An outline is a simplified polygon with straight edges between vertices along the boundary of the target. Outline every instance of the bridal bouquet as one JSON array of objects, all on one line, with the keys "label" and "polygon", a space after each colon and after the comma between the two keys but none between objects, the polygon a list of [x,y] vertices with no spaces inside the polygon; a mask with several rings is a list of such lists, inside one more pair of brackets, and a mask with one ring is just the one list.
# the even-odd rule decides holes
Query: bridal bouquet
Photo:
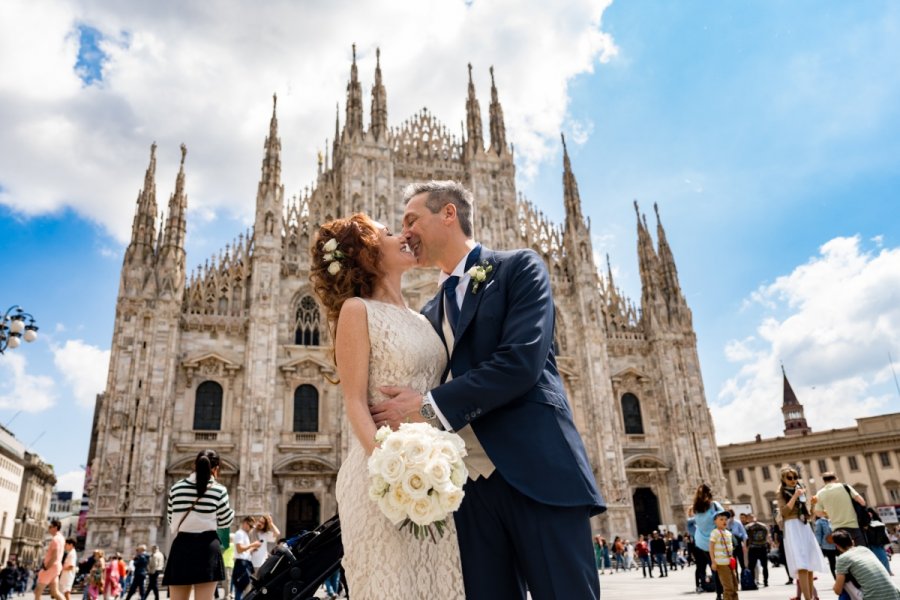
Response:
[{"label": "bridal bouquet", "polygon": [[463,486],[469,474],[462,459],[466,454],[465,444],[458,435],[438,429],[426,423],[405,423],[395,432],[385,425],[377,431],[375,439],[379,445],[368,459],[370,482],[369,495],[391,522],[403,529],[408,527],[416,538],[430,537],[436,541],[432,525],[442,537],[447,517],[459,507],[464,495]]}]

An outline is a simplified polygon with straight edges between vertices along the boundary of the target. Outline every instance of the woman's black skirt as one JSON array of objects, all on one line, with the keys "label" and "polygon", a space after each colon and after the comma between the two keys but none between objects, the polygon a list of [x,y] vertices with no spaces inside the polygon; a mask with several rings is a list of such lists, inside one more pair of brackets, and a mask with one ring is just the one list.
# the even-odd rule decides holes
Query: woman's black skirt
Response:
[{"label": "woman's black skirt", "polygon": [[220,581],[225,580],[225,574],[220,543],[216,530],[199,533],[179,532],[173,542],[166,563],[163,579],[163,585],[189,585]]}]

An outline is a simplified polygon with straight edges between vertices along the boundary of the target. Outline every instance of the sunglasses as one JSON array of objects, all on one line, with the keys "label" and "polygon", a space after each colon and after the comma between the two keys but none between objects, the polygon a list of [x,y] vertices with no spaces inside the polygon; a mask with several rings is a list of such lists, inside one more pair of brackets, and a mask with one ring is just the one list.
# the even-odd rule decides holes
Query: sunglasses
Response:
[{"label": "sunglasses", "polygon": [[794,476],[788,475],[783,478],[787,481],[796,481],[798,478]]}]

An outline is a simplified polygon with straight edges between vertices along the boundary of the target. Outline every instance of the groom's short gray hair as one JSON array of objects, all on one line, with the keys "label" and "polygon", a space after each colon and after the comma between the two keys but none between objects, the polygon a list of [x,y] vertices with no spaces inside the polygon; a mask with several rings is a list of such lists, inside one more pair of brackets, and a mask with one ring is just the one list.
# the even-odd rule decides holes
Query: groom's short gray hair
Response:
[{"label": "groom's short gray hair", "polygon": [[456,207],[458,219],[463,233],[470,239],[473,235],[472,219],[473,203],[473,194],[461,184],[453,180],[433,181],[409,184],[403,191],[403,201],[404,205],[412,198],[423,193],[429,194],[424,205],[433,213],[438,213],[442,207],[449,203]]}]

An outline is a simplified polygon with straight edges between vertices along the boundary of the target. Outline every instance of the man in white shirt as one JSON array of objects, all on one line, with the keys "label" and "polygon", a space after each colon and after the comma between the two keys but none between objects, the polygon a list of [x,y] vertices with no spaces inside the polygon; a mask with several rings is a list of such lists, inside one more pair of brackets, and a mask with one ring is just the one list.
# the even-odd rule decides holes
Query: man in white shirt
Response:
[{"label": "man in white shirt", "polygon": [[254,519],[248,516],[243,519],[240,528],[234,533],[235,555],[235,562],[232,574],[232,580],[235,590],[234,600],[242,600],[243,593],[249,583],[253,568],[251,560],[251,553],[261,545],[260,541],[250,541],[249,534],[254,524]]}]

